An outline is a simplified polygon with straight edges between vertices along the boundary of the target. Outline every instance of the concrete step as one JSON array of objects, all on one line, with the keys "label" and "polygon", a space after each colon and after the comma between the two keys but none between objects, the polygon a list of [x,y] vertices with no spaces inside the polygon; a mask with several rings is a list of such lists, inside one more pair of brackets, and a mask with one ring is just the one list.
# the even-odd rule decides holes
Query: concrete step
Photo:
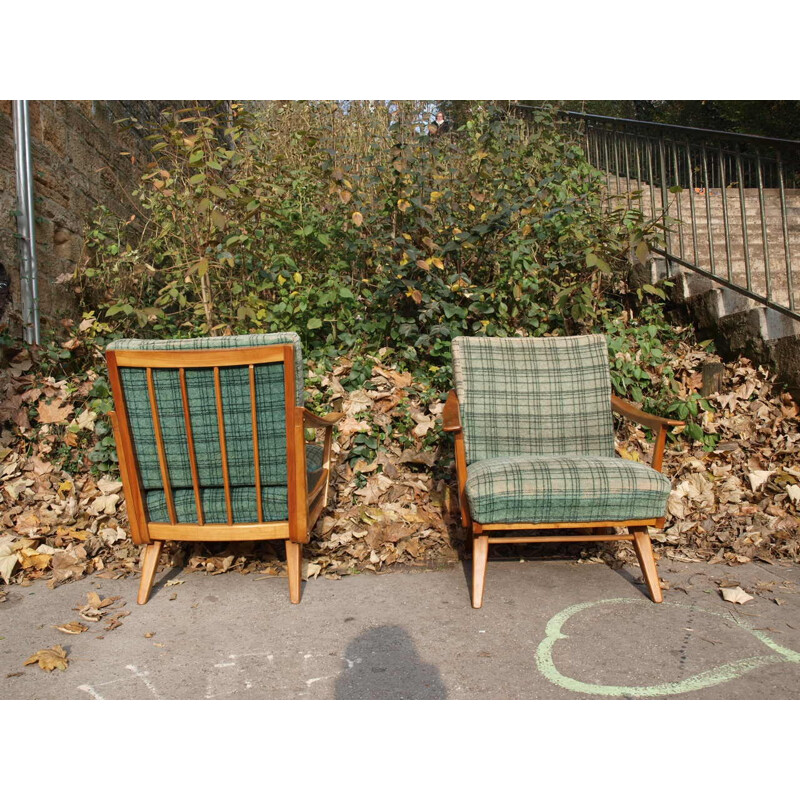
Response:
[{"label": "concrete step", "polygon": [[[619,178],[619,187],[624,191],[628,185],[632,191],[641,190],[649,195],[651,186],[643,180],[640,184],[635,178],[628,182],[623,178]],[[721,187],[706,187],[697,185],[693,187],[696,197],[704,197],[704,193],[696,190],[707,191],[710,198],[721,198],[723,191]],[[784,196],[788,204],[800,205],[800,189],[794,188],[784,188]],[[780,202],[780,190],[776,188],[764,188],[763,193],[766,202]],[[746,204],[750,203],[751,199],[757,203],[759,198],[759,188],[746,188],[741,192],[744,196]],[[738,201],[740,194],[740,190],[735,186],[728,186],[725,190],[728,199]],[[606,184],[611,188],[617,189],[617,180],[612,174]],[[661,187],[653,185],[652,189],[656,195],[660,197]],[[683,193],[687,194],[692,190],[687,186],[682,186]]]},{"label": "concrete step", "polygon": [[[661,261],[656,261],[652,271],[651,280],[660,281],[668,278],[677,284],[680,300],[696,297],[718,288],[725,288],[710,278],[673,262],[668,272]],[[785,273],[781,274],[771,270],[769,295],[772,301],[786,306],[791,305]],[[750,291],[766,296],[767,292],[766,280],[763,270],[751,269]],[[742,305],[749,308],[760,304],[733,290],[726,290],[734,293],[739,300],[738,304],[726,301],[735,311],[739,311]],[[738,269],[732,270],[732,282],[747,289],[746,273],[742,265],[736,265]],[[720,268],[718,264],[714,274],[725,280],[729,279],[727,268]],[[795,306],[800,309],[800,287],[793,286]],[[711,273],[710,265],[701,261],[698,265]]]},{"label": "concrete step", "polygon": [[[645,214],[657,213],[661,214],[663,210],[660,197],[656,198],[655,205],[651,204],[649,196],[641,198],[632,197],[629,204],[625,198],[628,196],[612,198],[612,208],[635,208]],[[709,217],[724,219],[725,210],[722,201],[716,201],[707,205],[703,198],[695,198],[694,208],[696,218],[703,221]],[[679,212],[688,218],[691,214],[691,199],[672,195],[667,206],[667,213],[675,217]],[[745,202],[745,216],[748,221],[760,221],[762,217],[760,204]],[[765,205],[765,216],[768,220],[779,221],[783,218],[781,205]],[[741,207],[737,198],[736,202],[728,201],[727,212],[729,220],[737,219],[741,222]],[[789,223],[800,224],[800,206],[786,206],[786,216]]]}]

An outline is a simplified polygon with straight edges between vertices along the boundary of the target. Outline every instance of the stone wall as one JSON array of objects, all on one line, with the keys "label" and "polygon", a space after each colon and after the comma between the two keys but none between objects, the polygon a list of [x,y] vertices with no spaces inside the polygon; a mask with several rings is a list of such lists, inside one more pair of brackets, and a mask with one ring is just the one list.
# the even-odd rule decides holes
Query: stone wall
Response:
[{"label": "stone wall", "polygon": [[[40,314],[43,328],[76,313],[76,299],[67,286],[55,282],[59,275],[72,271],[82,256],[83,233],[96,205],[101,204],[118,214],[128,217],[135,212],[131,192],[148,159],[148,152],[143,135],[114,121],[133,116],[144,122],[155,120],[164,107],[185,105],[187,101],[30,101],[32,155],[35,185],[36,241],[39,277]],[[12,110],[12,101],[0,101],[0,263],[4,264],[10,279],[10,301],[0,321],[0,326],[18,336],[20,330],[19,252],[16,237],[16,186]]]}]

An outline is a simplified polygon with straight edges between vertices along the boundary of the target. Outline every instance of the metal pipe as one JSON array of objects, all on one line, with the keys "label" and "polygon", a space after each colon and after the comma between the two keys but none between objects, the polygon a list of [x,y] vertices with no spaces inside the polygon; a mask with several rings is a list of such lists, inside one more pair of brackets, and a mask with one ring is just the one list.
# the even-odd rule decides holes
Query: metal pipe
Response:
[{"label": "metal pipe", "polygon": [[30,344],[38,344],[40,340],[40,327],[38,297],[38,274],[36,253],[34,205],[34,186],[30,140],[30,125],[28,100],[14,100],[13,107],[16,175],[18,214],[17,220],[20,246],[20,275],[23,330],[24,340]]},{"label": "metal pipe", "polygon": [[687,139],[685,144],[686,150],[688,177],[689,189],[690,209],[692,232],[693,260],[698,261],[698,254],[697,221],[696,213],[693,168],[691,150],[691,146]]},{"label": "metal pipe", "polygon": [[747,225],[746,206],[744,188],[744,181],[742,172],[741,157],[741,153],[736,153],[736,160],[737,176],[739,185],[740,205],[740,211],[742,223],[742,227],[746,277],[746,287],[749,292],[751,289],[751,271],[748,236]]},{"label": "metal pipe", "polygon": [[640,213],[644,214],[644,209],[642,185],[642,179],[640,157],[641,146],[638,135],[634,141],[635,148],[634,152],[636,161],[637,183],[637,188],[639,203],[639,209]]},{"label": "metal pipe", "polygon": [[671,249],[671,239],[669,226],[667,224],[667,212],[669,200],[669,191],[667,183],[667,165],[665,151],[665,143],[663,138],[658,140],[659,158],[659,165],[662,209],[664,226],[665,244],[665,248],[668,253]]},{"label": "metal pipe", "polygon": [[676,204],[678,224],[677,228],[678,232],[679,254],[681,258],[685,258],[684,247],[684,239],[682,209],[682,188],[679,173],[677,153],[677,144],[672,141],[671,146],[675,182],[674,186],[681,190],[676,193]]},{"label": "metal pipe", "polygon": [[794,311],[795,305],[792,277],[790,243],[788,229],[788,225],[786,201],[784,184],[783,165],[778,155],[778,174],[780,193],[782,224],[784,243],[786,267],[787,287],[789,298],[789,308]]},{"label": "metal pipe", "polygon": [[630,167],[628,149],[628,138],[626,134],[623,139],[624,156],[624,160],[626,180],[626,196],[628,209],[630,210],[631,206],[631,184]]},{"label": "metal pipe", "polygon": [[656,218],[656,206],[654,182],[653,163],[653,153],[652,140],[648,139],[646,142],[647,148],[647,158],[648,176],[650,199],[650,218]]},{"label": "metal pipe", "polygon": [[703,175],[704,183],[706,214],[708,240],[709,244],[709,252],[711,271],[712,274],[716,274],[714,246],[713,241],[713,222],[711,213],[710,194],[707,160],[707,152],[704,144],[701,149],[702,157]]},{"label": "metal pipe", "polygon": [[727,197],[727,185],[723,150],[720,145],[719,149],[720,173],[720,187],[722,202],[723,218],[727,263],[727,272],[729,281],[733,282],[733,268],[729,217]]},{"label": "metal pipe", "polygon": [[606,177],[606,198],[607,208],[611,210],[611,201],[610,197],[611,193],[610,172],[610,164],[608,150],[608,138],[604,129],[602,135],[603,139],[604,161],[604,170]]},{"label": "metal pipe", "polygon": [[770,266],[766,211],[764,197],[764,192],[761,159],[759,154],[756,161],[760,213],[763,244],[766,298],[771,299]]}]

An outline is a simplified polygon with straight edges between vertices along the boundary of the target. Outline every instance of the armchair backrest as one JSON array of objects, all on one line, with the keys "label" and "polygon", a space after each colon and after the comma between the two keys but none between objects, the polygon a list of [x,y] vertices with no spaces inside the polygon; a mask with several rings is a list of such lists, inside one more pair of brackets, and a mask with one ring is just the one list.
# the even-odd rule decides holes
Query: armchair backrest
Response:
[{"label": "armchair backrest", "polygon": [[467,463],[491,458],[521,455],[575,454],[614,456],[610,377],[606,339],[600,335],[579,336],[533,338],[455,337],[452,346],[455,387],[460,404]]},{"label": "armchair backrest", "polygon": [[[129,483],[136,485],[148,504],[154,503],[154,490],[167,505],[171,524],[176,524],[174,495],[189,489],[196,500],[198,521],[203,522],[203,497],[224,494],[229,522],[233,519],[231,497],[235,505],[246,496],[259,505],[258,518],[265,517],[264,498],[276,497],[282,508],[287,506],[287,493],[269,493],[264,487],[286,487],[290,480],[289,445],[294,423],[294,408],[303,404],[302,355],[299,337],[293,332],[269,334],[166,340],[121,339],[108,344],[107,357],[121,440],[131,451]],[[273,507],[266,519],[288,519],[288,512],[278,515]],[[236,491],[245,486],[249,491]]]}]

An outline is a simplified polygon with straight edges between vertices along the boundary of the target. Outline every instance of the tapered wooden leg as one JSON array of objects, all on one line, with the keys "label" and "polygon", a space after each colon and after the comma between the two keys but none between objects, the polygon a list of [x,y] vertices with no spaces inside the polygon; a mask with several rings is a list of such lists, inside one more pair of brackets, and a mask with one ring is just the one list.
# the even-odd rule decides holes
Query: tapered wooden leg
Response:
[{"label": "tapered wooden leg", "polygon": [[154,580],[163,546],[163,541],[155,541],[150,544],[145,546],[143,561],[142,571],[137,601],[141,605],[145,604],[148,600]]},{"label": "tapered wooden leg", "polygon": [[473,571],[472,604],[473,608],[481,608],[483,600],[485,580],[488,557],[488,535],[475,535],[473,538]]},{"label": "tapered wooden leg", "polygon": [[286,550],[287,566],[289,581],[290,601],[294,604],[300,603],[301,597],[301,577],[302,555],[302,544],[296,543],[286,539]]},{"label": "tapered wooden leg", "polygon": [[661,603],[663,598],[656,566],[651,540],[646,528],[642,527],[630,527],[634,537],[633,544],[646,584],[655,603]]}]

